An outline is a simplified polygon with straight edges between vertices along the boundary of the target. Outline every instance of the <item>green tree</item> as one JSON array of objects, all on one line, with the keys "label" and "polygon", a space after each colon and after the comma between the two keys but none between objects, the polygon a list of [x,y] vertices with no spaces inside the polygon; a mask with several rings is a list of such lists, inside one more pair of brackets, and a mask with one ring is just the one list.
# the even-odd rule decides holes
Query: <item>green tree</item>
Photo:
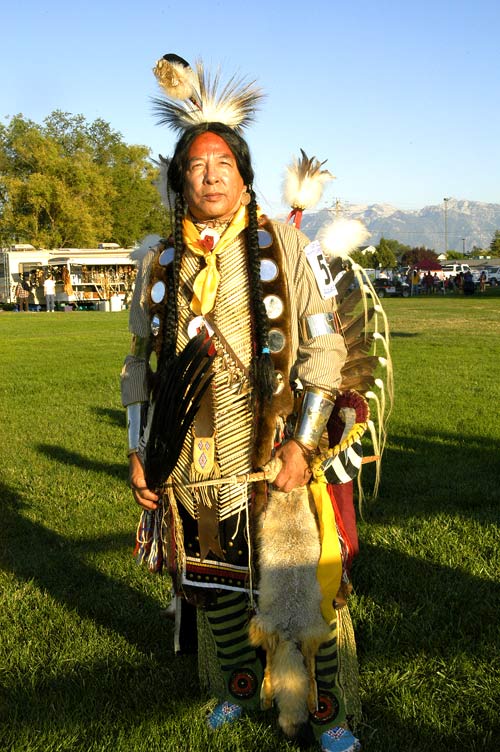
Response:
[{"label": "green tree", "polygon": [[379,242],[373,255],[376,268],[385,269],[392,269],[397,266],[397,262],[396,257],[388,241],[382,237]]},{"label": "green tree", "polygon": [[369,251],[363,251],[358,249],[350,252],[349,255],[350,259],[364,268],[374,268],[375,260],[374,253]]},{"label": "green tree", "polygon": [[454,250],[448,250],[446,254],[447,259],[450,260],[458,260],[466,258],[468,258],[468,256],[462,252],[461,252]]},{"label": "green tree", "polygon": [[150,232],[168,233],[168,216],[154,185],[156,169],[149,158],[149,150],[143,146],[130,146],[101,118],[88,125],[83,116],[54,111],[40,126],[20,115],[11,118],[8,124],[0,126],[0,229],[3,244],[21,240],[39,247],[91,247],[100,242],[113,241],[128,247]]},{"label": "green tree", "polygon": [[490,244],[489,249],[492,256],[496,258],[500,256],[500,230],[496,230],[494,234],[493,238]]},{"label": "green tree", "polygon": [[403,244],[396,240],[395,239],[383,238],[387,246],[392,252],[398,261],[403,255],[403,254],[411,250],[411,247]]}]

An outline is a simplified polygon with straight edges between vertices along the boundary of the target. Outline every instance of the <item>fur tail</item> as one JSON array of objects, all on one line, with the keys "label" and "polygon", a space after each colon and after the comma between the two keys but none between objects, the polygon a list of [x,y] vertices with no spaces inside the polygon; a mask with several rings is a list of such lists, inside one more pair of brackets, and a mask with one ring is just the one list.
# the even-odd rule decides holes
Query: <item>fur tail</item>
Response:
[{"label": "fur tail", "polygon": [[309,679],[303,656],[296,644],[290,641],[279,641],[272,658],[271,672],[274,695],[279,711],[279,724],[286,736],[290,738],[296,737],[302,726],[308,721],[308,705]]}]

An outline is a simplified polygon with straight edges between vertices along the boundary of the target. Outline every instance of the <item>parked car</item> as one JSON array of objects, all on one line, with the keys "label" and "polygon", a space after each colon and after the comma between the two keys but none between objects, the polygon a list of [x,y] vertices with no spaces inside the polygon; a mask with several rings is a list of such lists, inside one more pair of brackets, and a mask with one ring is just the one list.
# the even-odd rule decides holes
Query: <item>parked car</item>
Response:
[{"label": "parked car", "polygon": [[500,284],[500,267],[489,267],[485,270],[487,273],[487,283],[492,286],[496,286]]},{"label": "parked car", "polygon": [[455,276],[461,273],[471,271],[469,264],[463,263],[453,262],[455,263],[449,263],[442,265],[442,273],[444,277]]},{"label": "parked car", "polygon": [[388,296],[402,297],[406,298],[410,296],[410,287],[406,282],[402,282],[399,280],[393,280],[386,278],[379,278],[374,280],[373,284],[378,296],[381,298]]}]

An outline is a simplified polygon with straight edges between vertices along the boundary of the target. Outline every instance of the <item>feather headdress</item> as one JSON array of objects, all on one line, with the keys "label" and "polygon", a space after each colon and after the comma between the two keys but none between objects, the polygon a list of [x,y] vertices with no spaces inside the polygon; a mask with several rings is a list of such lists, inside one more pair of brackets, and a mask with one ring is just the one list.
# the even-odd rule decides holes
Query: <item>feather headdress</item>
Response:
[{"label": "feather headdress", "polygon": [[283,184],[283,199],[292,208],[287,221],[293,220],[295,226],[300,227],[303,210],[312,208],[319,202],[324,189],[324,185],[335,177],[326,169],[321,169],[327,160],[321,162],[314,156],[309,158],[302,148],[300,149],[301,155],[300,159],[295,158],[291,164],[287,167]]},{"label": "feather headdress", "polygon": [[256,111],[265,94],[252,82],[232,76],[225,85],[221,85],[220,71],[213,75],[206,71],[202,61],[197,61],[194,71],[186,60],[174,54],[166,54],[157,62],[153,71],[165,97],[153,99],[155,110],[159,117],[159,123],[166,125],[177,131],[181,132],[191,126],[206,122],[221,122],[239,132],[254,120]]}]

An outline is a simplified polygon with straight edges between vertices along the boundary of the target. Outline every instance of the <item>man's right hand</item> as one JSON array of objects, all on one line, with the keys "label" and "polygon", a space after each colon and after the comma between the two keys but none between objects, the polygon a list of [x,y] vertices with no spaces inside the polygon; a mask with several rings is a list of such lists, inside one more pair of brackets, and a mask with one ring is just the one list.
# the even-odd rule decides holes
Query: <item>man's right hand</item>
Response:
[{"label": "man's right hand", "polygon": [[158,508],[159,497],[147,487],[143,466],[139,458],[138,454],[134,452],[129,456],[129,481],[133,496],[137,504],[143,508],[151,511]]}]

